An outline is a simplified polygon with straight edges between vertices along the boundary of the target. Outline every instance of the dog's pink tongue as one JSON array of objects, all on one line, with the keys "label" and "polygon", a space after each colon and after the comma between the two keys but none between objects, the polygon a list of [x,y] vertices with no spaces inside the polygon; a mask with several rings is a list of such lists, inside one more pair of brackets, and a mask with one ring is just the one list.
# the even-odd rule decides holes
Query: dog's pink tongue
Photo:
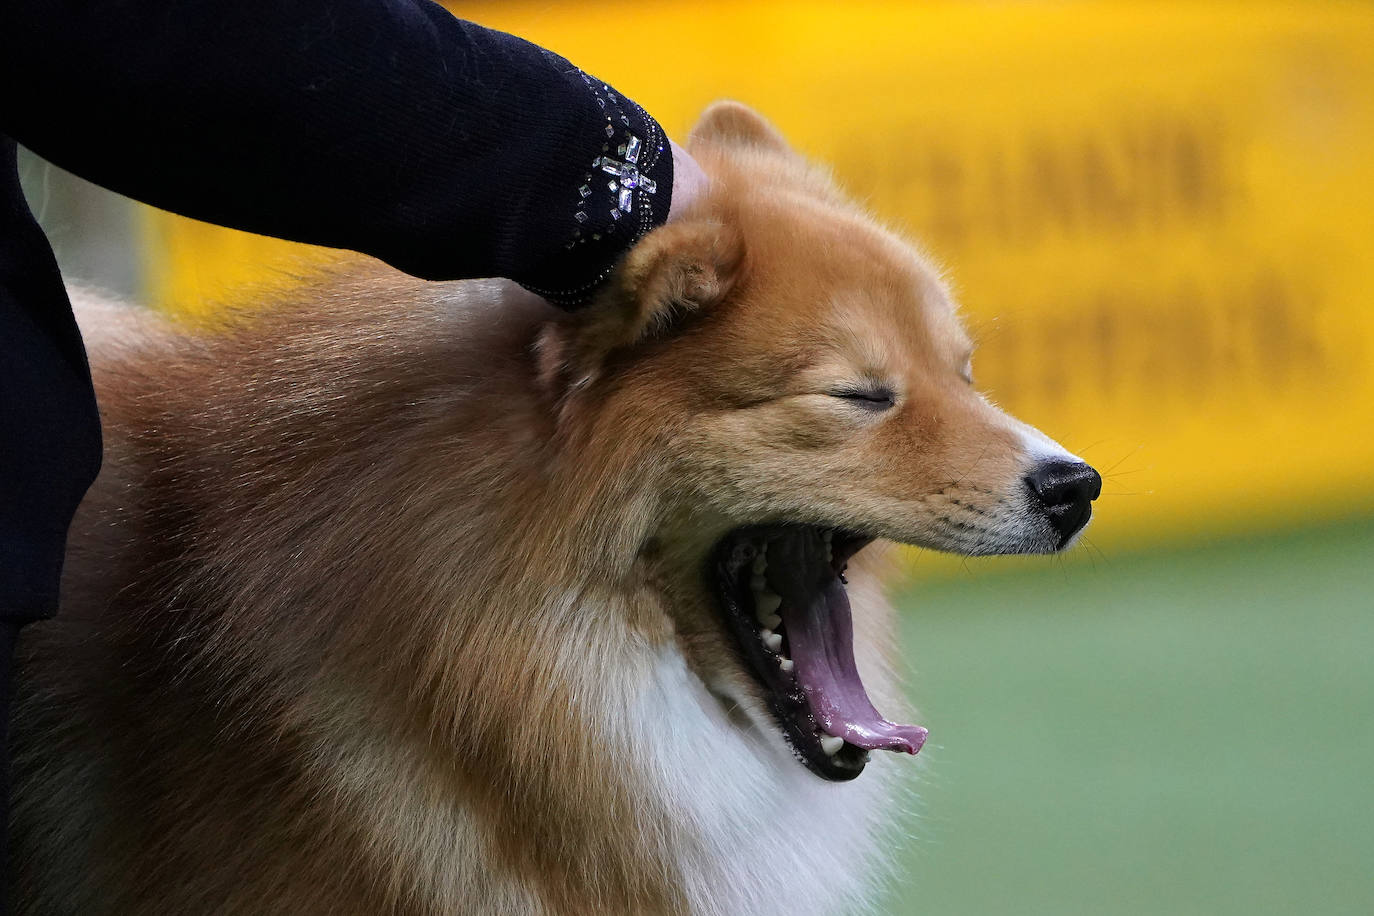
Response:
[{"label": "dog's pink tongue", "polygon": [[871,704],[857,671],[853,648],[853,632],[851,611],[845,590],[838,580],[833,581],[821,591],[813,593],[809,606],[793,606],[785,599],[780,610],[788,637],[790,653],[795,663],[797,679],[819,724],[826,732],[860,748],[902,751],[912,754],[919,752],[927,736],[927,730],[919,726],[894,724],[883,718]]}]

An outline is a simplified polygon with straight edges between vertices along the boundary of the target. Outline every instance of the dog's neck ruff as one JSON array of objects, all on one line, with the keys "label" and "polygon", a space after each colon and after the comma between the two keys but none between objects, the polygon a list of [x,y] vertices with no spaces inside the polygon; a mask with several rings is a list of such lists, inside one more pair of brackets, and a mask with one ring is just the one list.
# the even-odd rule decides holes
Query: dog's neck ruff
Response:
[{"label": "dog's neck ruff", "polygon": [[880,888],[884,840],[895,823],[889,808],[900,761],[894,759],[873,765],[863,779],[842,783],[826,782],[798,763],[792,750],[771,727],[744,731],[727,717],[718,700],[691,671],[676,648],[664,648],[653,662],[651,677],[637,693],[629,711],[629,746],[638,748],[651,791],[678,828],[672,832],[683,839],[671,851],[682,890],[693,914],[792,916],[868,912]]}]

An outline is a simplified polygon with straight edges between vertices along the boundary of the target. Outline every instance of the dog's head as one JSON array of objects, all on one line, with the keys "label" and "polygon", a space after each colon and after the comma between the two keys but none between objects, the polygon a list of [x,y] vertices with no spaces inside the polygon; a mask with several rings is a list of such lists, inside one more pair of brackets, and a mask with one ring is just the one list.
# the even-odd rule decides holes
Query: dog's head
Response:
[{"label": "dog's head", "polygon": [[546,372],[567,402],[595,412],[597,434],[638,443],[641,469],[655,491],[654,545],[709,587],[722,613],[714,618],[763,687],[786,736],[815,773],[837,780],[857,775],[870,748],[917,750],[925,731],[886,722],[872,710],[855,671],[844,571],[853,555],[877,537],[962,554],[1050,553],[1067,548],[1087,523],[1101,484],[1097,473],[1041,433],[1001,412],[975,390],[971,346],[937,270],[911,245],[875,224],[793,151],[765,121],[744,106],[726,102],[710,108],[692,135],[690,149],[712,180],[711,193],[684,218],[649,235],[631,252],[601,300],[545,341]]}]

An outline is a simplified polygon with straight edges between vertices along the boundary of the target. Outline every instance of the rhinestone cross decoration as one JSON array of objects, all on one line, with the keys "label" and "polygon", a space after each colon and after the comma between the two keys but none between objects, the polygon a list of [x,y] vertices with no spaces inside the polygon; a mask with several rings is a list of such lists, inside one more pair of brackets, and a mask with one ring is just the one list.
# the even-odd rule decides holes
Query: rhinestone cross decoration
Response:
[{"label": "rhinestone cross decoration", "polygon": [[623,162],[608,156],[599,157],[592,165],[615,177],[608,185],[609,189],[617,194],[618,207],[611,210],[611,216],[618,221],[623,213],[632,213],[634,189],[639,188],[649,194],[656,193],[656,182],[639,172],[638,162],[642,143],[639,138],[631,134],[626,143],[620,145],[617,152],[625,158]]}]

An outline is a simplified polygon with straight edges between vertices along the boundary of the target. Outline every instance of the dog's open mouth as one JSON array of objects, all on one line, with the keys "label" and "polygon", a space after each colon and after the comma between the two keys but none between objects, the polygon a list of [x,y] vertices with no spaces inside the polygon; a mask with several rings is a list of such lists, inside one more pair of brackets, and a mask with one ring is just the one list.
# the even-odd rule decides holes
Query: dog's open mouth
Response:
[{"label": "dog's open mouth", "polygon": [[926,739],[926,728],[887,722],[873,707],[858,675],[853,648],[853,627],[844,574],[848,560],[872,538],[800,524],[738,529],[725,537],[716,548],[710,572],[728,625],[738,641],[741,655],[760,683],[785,737],[803,762],[820,777],[837,781],[852,779],[864,770],[870,750],[881,749],[917,753]]}]

